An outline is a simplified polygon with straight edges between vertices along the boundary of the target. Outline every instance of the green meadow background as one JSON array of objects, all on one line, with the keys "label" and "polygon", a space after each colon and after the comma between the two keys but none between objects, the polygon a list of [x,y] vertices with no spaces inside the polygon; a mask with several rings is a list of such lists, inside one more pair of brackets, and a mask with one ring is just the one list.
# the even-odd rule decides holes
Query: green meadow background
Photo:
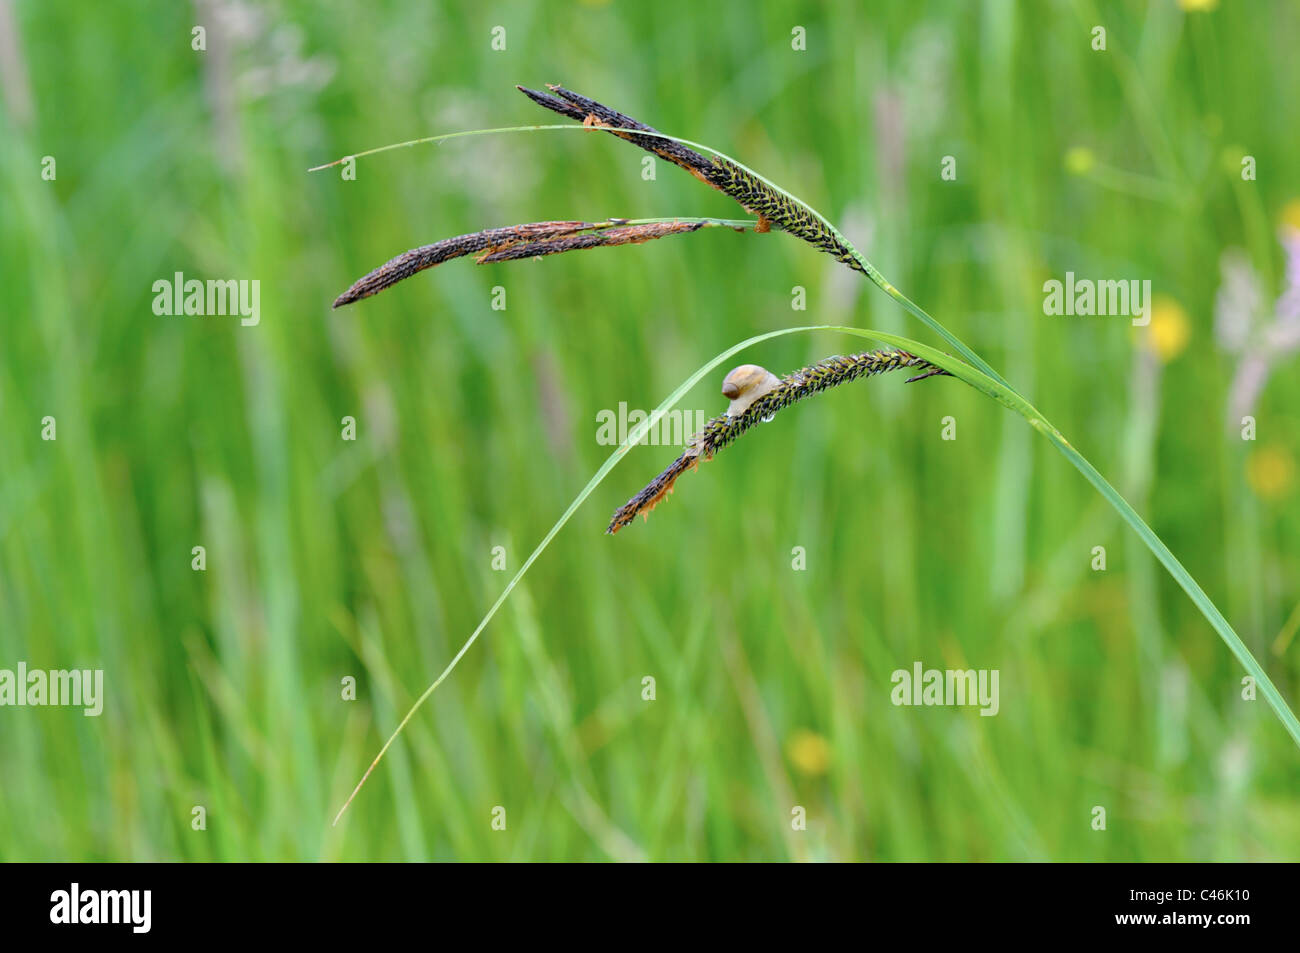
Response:
[{"label": "green meadow background", "polygon": [[[454,261],[336,313],[329,305],[354,279],[404,249],[489,226],[553,219],[741,214],[734,203],[663,161],[645,181],[640,150],[601,134],[543,133],[462,139],[358,160],[355,181],[308,167],[372,147],[434,133],[553,121],[513,88],[562,82],[659,128],[729,152],[822,211],[901,289],[955,331],[1023,391],[1136,506],[1221,608],[1294,706],[1300,697],[1300,385],[1295,354],[1276,347],[1249,442],[1232,422],[1231,388],[1244,358],[1214,331],[1225,250],[1256,280],[1255,357],[1285,283],[1284,222],[1300,228],[1300,9],[1295,2],[584,3],[2,2],[0,25],[0,667],[103,668],[107,697],[101,718],[62,708],[0,708],[0,858],[7,860],[1292,860],[1300,858],[1300,753],[1201,615],[1080,475],[1018,417],[950,378],[904,386],[902,374],[859,382],[790,409],[682,481],[649,521],[606,537],[608,515],[677,455],[674,446],[634,447],[559,534],[454,673],[417,715],[336,828],[333,816],[402,714],[456,652],[512,575],[612,449],[595,440],[601,409],[652,408],[702,363],[744,337],[796,324],[857,324],[942,343],[864,279],[789,236],[709,230],[660,242],[501,265]],[[1076,277],[1150,279],[1158,302],[1148,331],[1121,317],[1045,316],[1043,281]],[[923,666],[998,670],[1001,711],[892,706],[890,675]],[[259,279],[261,320],[154,315],[152,284],[179,271],[189,278]],[[740,357],[782,373],[864,342],[823,332],[768,341]],[[721,412],[721,367],[685,397],[688,411]]]}]

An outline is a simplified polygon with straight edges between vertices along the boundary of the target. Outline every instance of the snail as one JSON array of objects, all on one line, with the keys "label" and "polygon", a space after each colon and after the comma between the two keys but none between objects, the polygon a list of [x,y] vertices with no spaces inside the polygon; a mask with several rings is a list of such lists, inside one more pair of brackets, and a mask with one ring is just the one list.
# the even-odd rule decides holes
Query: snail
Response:
[{"label": "snail", "polygon": [[759,398],[769,393],[782,383],[781,379],[763,367],[746,363],[735,368],[725,378],[722,387],[722,394],[731,401],[726,414],[732,418],[739,417]]}]

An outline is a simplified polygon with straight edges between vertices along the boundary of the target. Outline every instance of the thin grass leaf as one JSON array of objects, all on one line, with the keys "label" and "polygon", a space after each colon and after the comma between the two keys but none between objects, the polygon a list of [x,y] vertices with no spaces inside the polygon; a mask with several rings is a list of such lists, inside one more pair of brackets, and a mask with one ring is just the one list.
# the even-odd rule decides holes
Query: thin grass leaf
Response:
[{"label": "thin grass leaf", "polygon": [[694,385],[719,364],[750,345],[790,332],[774,331],[748,339],[720,354],[700,368],[670,394],[646,419],[635,426],[620,445],[613,451],[525,560],[452,660],[415,702],[378,753],[334,819],[336,825],[381,760],[416,712],[451,673],[534,563],[577,510],[633,445],[639,442]]},{"label": "thin grass leaf", "polygon": [[418,698],[385,743],[333,820],[337,823],[408,722],[456,667],[524,576],[582,504],[629,451],[709,372],[737,353],[756,344],[789,334],[822,331],[845,333],[901,349],[967,383],[1025,418],[1028,423],[1050,440],[1120,514],[1176,580],[1258,685],[1270,707],[1299,747],[1300,723],[1265,672],[1217,608],[1168,548],[1124,499],[1036,408],[1014,390],[956,358],[908,338],[879,331],[843,326],[820,325],[782,329],[751,337],[720,353],[694,372],[629,433],[586,484],[529,555],[449,664]]}]

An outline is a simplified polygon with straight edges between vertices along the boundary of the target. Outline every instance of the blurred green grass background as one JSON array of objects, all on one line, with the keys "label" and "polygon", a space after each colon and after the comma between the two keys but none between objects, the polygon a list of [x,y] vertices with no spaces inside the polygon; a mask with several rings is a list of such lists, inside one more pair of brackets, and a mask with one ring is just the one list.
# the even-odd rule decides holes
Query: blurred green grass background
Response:
[{"label": "blurred green grass background", "polygon": [[[545,553],[460,667],[422,710],[336,829],[329,821],[400,716],[455,652],[520,563],[610,451],[595,442],[600,409],[649,408],[713,354],[750,335],[793,324],[858,324],[936,341],[869,283],[788,236],[709,231],[648,244],[493,267],[455,261],[337,313],[328,305],[352,280],[401,250],[482,227],[548,219],[738,214],[734,204],[663,162],[646,182],[639,150],[601,135],[547,133],[461,140],[359,160],[355,182],[307,167],[383,143],[477,127],[552,121],[512,87],[560,82],[658,127],[731,153],[827,214],[895,284],[973,345],[1117,484],[1214,598],[1293,704],[1300,693],[1300,529],[1294,461],[1300,446],[1295,360],[1283,355],[1256,406],[1257,441],[1224,424],[1239,357],[1216,343],[1214,315],[1224,249],[1244,248],[1271,308],[1286,267],[1276,231],[1300,198],[1295,3],[1003,3],[482,3],[12,3],[0,132],[0,281],[5,301],[0,363],[0,667],[104,668],[107,704],[99,719],[61,708],[0,708],[0,858],[7,860],[531,859],[1176,860],[1296,859],[1300,854],[1300,755],[1262,701],[1241,700],[1241,671],[1203,618],[1077,473],[1018,418],[953,381],[857,383],[787,412],[682,482],[649,522],[606,538],[608,515],[677,453],[668,446],[634,448]],[[1041,284],[1070,270],[1085,278],[1149,278],[1161,300],[1151,334],[1124,319],[1045,317]],[[890,672],[925,666],[1000,670],[1001,712],[892,706]],[[153,314],[153,281],[185,276],[261,280],[261,322]],[[824,334],[780,338],[743,356],[780,373],[862,343]],[[687,397],[686,409],[719,413],[721,373]],[[1241,181],[1241,155],[1256,157],[1258,179]],[[190,49],[194,25],[207,26],[207,51]],[[57,441],[40,439],[44,416],[57,418]]]}]

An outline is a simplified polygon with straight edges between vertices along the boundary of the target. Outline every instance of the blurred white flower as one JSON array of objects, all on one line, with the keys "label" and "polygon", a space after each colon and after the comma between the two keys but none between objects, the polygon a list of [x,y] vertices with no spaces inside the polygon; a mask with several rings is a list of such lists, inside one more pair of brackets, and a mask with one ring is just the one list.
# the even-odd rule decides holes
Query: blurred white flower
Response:
[{"label": "blurred white flower", "polygon": [[1239,358],[1228,398],[1227,421],[1230,428],[1239,425],[1242,417],[1251,414],[1274,366],[1300,350],[1300,229],[1284,223],[1279,236],[1286,258],[1284,288],[1270,314],[1264,303],[1262,282],[1243,251],[1235,248],[1226,249],[1220,260],[1222,279],[1215,301],[1215,336],[1221,348]]},{"label": "blurred white flower", "polygon": [[218,53],[234,72],[233,83],[240,98],[246,101],[260,99],[282,88],[297,88],[313,93],[328,84],[336,70],[335,61],[324,55],[305,55],[304,31],[297,24],[283,20],[276,5],[256,6],[244,0],[194,0],[195,14],[201,22],[209,25],[210,52]]},{"label": "blurred white flower", "polygon": [[1223,252],[1220,263],[1222,282],[1216,295],[1215,310],[1215,335],[1220,347],[1230,352],[1239,353],[1246,347],[1252,326],[1256,323],[1261,310],[1262,294],[1258,278],[1244,251],[1238,248],[1229,248]]}]

